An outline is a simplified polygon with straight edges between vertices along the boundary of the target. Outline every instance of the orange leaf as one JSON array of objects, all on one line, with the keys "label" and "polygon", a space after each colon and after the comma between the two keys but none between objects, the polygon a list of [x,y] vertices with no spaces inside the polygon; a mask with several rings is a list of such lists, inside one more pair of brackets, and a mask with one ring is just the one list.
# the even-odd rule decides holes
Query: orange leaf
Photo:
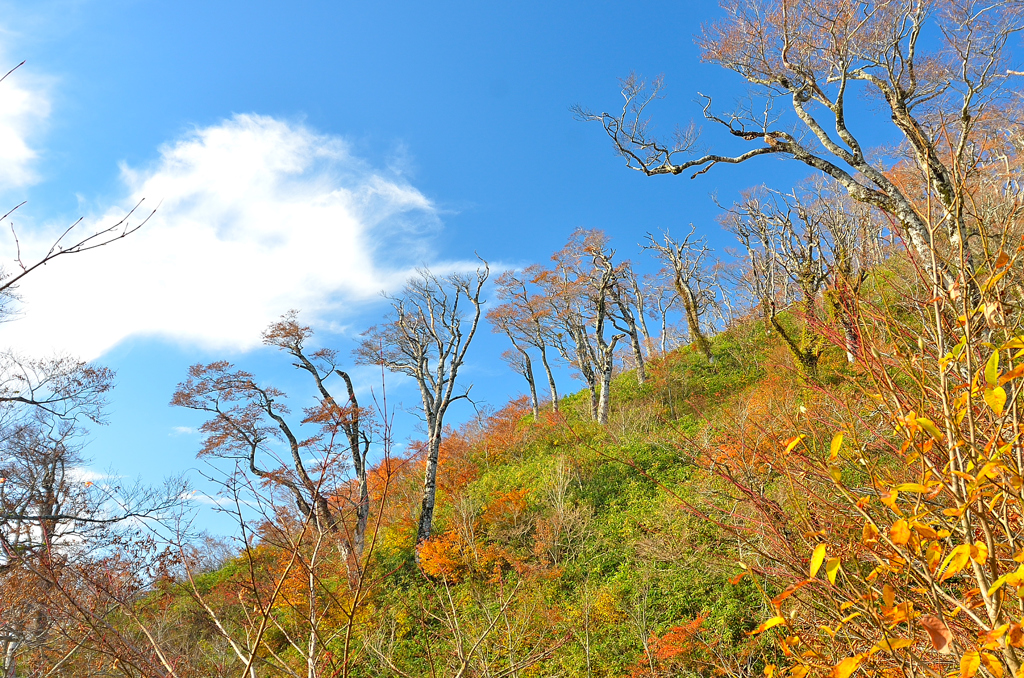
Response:
[{"label": "orange leaf", "polygon": [[812,580],[807,580],[800,582],[791,584],[784,589],[785,590],[772,600],[773,605],[777,606],[786,599],[792,595],[801,588],[808,584]]},{"label": "orange leaf", "polygon": [[895,592],[891,585],[887,584],[883,586],[883,601],[886,608],[893,608],[895,601]]},{"label": "orange leaf", "polygon": [[1007,633],[1007,638],[1009,645],[1016,648],[1020,648],[1024,647],[1024,628],[1019,624],[1011,624]]},{"label": "orange leaf", "polygon": [[845,659],[833,668],[830,674],[830,678],[847,678],[855,672],[862,662],[864,657],[863,655],[856,655]]},{"label": "orange leaf", "polygon": [[754,630],[748,633],[747,635],[756,635],[781,624],[785,622],[784,618],[780,616],[775,616],[761,624]]},{"label": "orange leaf", "polygon": [[943,621],[939,618],[933,615],[924,615],[917,621],[925,630],[928,634],[933,648],[942,654],[949,654],[951,651],[950,644],[953,638],[951,633]]},{"label": "orange leaf", "polygon": [[1004,670],[1002,665],[996,657],[991,654],[982,652],[980,655],[981,661],[989,672],[996,678],[1001,678],[1004,674]]},{"label": "orange leaf", "polygon": [[895,522],[890,529],[890,538],[896,545],[906,545],[909,540],[911,532],[907,520],[901,519]]}]

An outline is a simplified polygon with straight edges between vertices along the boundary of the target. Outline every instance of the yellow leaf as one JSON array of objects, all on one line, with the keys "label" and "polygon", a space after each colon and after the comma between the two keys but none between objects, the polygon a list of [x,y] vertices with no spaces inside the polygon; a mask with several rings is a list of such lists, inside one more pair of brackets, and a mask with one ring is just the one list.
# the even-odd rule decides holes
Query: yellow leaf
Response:
[{"label": "yellow leaf", "polygon": [[826,544],[818,544],[813,551],[810,563],[810,569],[809,573],[811,578],[815,577],[823,562],[826,554]]},{"label": "yellow leaf", "polygon": [[1002,678],[1004,671],[1003,667],[996,657],[988,653],[981,653],[980,657],[981,661],[992,675],[996,678]]},{"label": "yellow leaf", "polygon": [[897,514],[902,514],[896,504],[900,492],[894,488],[890,491],[883,491],[879,493],[879,497],[882,502]]},{"label": "yellow leaf", "polygon": [[933,438],[938,441],[943,440],[943,435],[930,419],[924,418],[917,418],[916,423],[928,433]]},{"label": "yellow leaf", "polygon": [[843,442],[844,434],[840,432],[836,434],[832,440],[830,448],[830,459],[833,460],[837,458]]},{"label": "yellow leaf", "polygon": [[971,551],[971,545],[962,544],[953,549],[943,562],[940,568],[941,575],[939,581],[944,581],[959,572],[966,566],[970,559]]},{"label": "yellow leaf", "polygon": [[863,660],[864,655],[856,655],[845,659],[834,667],[830,674],[830,678],[847,678],[855,672]]},{"label": "yellow leaf", "polygon": [[895,624],[903,622],[913,618],[913,603],[909,601],[906,601],[896,606],[888,615],[891,622]]},{"label": "yellow leaf", "polygon": [[936,543],[932,543],[927,549],[926,556],[929,571],[934,572],[940,561],[942,553],[942,548],[940,544]]},{"label": "yellow leaf", "polygon": [[997,416],[1002,414],[1007,400],[1007,395],[1004,388],[1000,386],[990,388],[986,388],[984,392],[984,400]]},{"label": "yellow leaf", "polygon": [[775,616],[761,624],[753,631],[747,635],[756,635],[781,624],[785,622],[784,618],[780,616]]},{"label": "yellow leaf", "polygon": [[901,638],[895,639],[883,639],[876,645],[873,651],[884,650],[890,653],[909,646],[913,643],[913,639]]},{"label": "yellow leaf", "polygon": [[828,560],[825,566],[827,576],[831,584],[835,584],[836,579],[838,572],[841,568],[841,564],[840,559],[837,557]]},{"label": "yellow leaf", "polygon": [[1006,581],[1007,577],[1005,574],[996,580],[988,589],[987,594],[990,597],[997,591],[1001,588]]},{"label": "yellow leaf", "polygon": [[978,651],[968,651],[962,657],[960,663],[960,678],[972,678],[977,674],[981,661]]},{"label": "yellow leaf", "polygon": [[984,649],[999,649],[1001,646],[1000,639],[1005,636],[1010,626],[1008,623],[993,629],[990,631],[979,635],[979,641]]},{"label": "yellow leaf", "polygon": [[793,678],[804,678],[808,673],[808,669],[803,666],[796,666],[791,669],[789,675]]},{"label": "yellow leaf", "polygon": [[905,483],[897,486],[897,489],[902,492],[908,492],[921,494],[930,491],[927,487],[918,483]]},{"label": "yellow leaf", "polygon": [[976,541],[974,545],[971,546],[970,553],[971,559],[980,564],[984,564],[987,559],[988,553],[987,545],[980,541]]},{"label": "yellow leaf", "polygon": [[914,530],[924,539],[938,539],[939,535],[931,526],[916,522],[914,522],[912,526]]},{"label": "yellow leaf", "polygon": [[900,519],[890,527],[890,538],[894,544],[901,545],[906,545],[909,540],[911,532],[908,524],[905,519]]},{"label": "yellow leaf", "polygon": [[804,439],[805,435],[802,434],[798,436],[789,440],[785,449],[785,454],[789,453]]},{"label": "yellow leaf", "polygon": [[999,369],[998,371],[999,359],[999,355],[998,351],[992,352],[992,354],[986,364],[984,372],[985,380],[989,386],[994,386],[998,385]]}]

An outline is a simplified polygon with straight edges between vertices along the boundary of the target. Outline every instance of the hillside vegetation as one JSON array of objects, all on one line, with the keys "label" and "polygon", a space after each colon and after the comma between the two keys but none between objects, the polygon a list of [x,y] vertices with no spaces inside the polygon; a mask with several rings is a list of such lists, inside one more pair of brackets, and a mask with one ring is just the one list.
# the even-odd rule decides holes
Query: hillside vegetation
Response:
[{"label": "hillside vegetation", "polygon": [[[667,181],[718,173],[722,167],[780,157],[812,174],[789,189],[757,185],[720,204],[719,224],[736,238],[736,255],[715,260],[704,227],[635,235],[662,270],[647,276],[598,228],[578,228],[546,262],[499,273],[481,258],[473,273],[417,269],[349,355],[325,345],[293,310],[265,329],[262,342],[306,381],[291,394],[223,359],[190,367],[170,404],[202,414],[202,471],[217,489],[207,498],[236,525],[226,542],[196,531],[187,488],[173,482],[161,492],[77,476],[79,423],[100,420],[112,372],[65,358],[27,363],[5,354],[0,410],[0,636],[5,676],[313,677],[820,677],[997,678],[1024,676],[1024,168],[1024,113],[1010,41],[1024,32],[1023,3],[725,0],[721,19],[700,29],[701,57],[746,81],[750,96],[728,114],[704,96],[703,118],[737,154],[708,150],[696,124],[660,139],[648,114],[662,96],[662,80],[622,79],[622,106],[607,113],[575,107],[576,117],[605,132],[628,169]],[[484,327],[508,338],[505,361],[529,394],[453,430],[448,408],[468,404],[467,355]],[[386,398],[390,372],[415,385],[424,440],[395,453],[394,408]],[[14,300],[12,284],[55,257],[109,244],[131,232],[120,225],[50,254],[0,284],[0,317]],[[380,369],[379,388],[352,382],[351,363]],[[583,388],[566,396],[555,377],[568,371]],[[868,148],[850,120],[887,145]]]}]

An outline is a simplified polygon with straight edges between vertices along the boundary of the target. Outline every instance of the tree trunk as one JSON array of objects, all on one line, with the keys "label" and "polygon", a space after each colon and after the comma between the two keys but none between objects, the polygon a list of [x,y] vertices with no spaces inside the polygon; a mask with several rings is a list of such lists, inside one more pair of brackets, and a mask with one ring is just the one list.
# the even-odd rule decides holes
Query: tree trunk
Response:
[{"label": "tree trunk", "polygon": [[631,343],[632,349],[636,363],[636,374],[639,385],[645,384],[646,380],[645,362],[639,337],[639,334],[635,325],[634,325],[630,334]]},{"label": "tree trunk", "polygon": [[699,350],[706,358],[710,362],[714,361],[710,345],[700,328],[698,315],[696,305],[696,301],[688,287],[681,283],[677,280],[677,290],[680,294],[684,308],[690,335]]},{"label": "tree trunk", "polygon": [[596,418],[599,424],[606,425],[608,421],[610,408],[610,388],[612,377],[612,372],[611,365],[604,365],[601,374],[600,393]]},{"label": "tree trunk", "polygon": [[519,349],[523,356],[525,369],[525,377],[528,382],[530,391],[532,413],[535,420],[539,419],[539,405],[535,377],[532,365],[532,361],[526,351]]},{"label": "tree trunk", "polygon": [[552,412],[557,413],[559,410],[558,397],[555,380],[546,355],[546,347],[542,345],[540,348],[542,362],[545,370],[549,386]]},{"label": "tree trunk", "polygon": [[[428,442],[428,452],[424,485],[419,522],[417,531],[416,544],[419,548],[431,535],[432,526],[436,499],[436,486],[439,452],[441,441],[441,430],[431,430]],[[417,563],[419,558],[419,552],[417,548]]]}]

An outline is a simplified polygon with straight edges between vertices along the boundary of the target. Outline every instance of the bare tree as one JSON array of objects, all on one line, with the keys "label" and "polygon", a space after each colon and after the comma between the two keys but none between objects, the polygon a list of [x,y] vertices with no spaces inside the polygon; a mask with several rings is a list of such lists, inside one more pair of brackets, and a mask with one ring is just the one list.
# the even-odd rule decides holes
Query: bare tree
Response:
[{"label": "bare tree", "polygon": [[[738,154],[698,153],[699,131],[693,126],[664,141],[651,132],[646,108],[661,95],[661,79],[649,86],[633,75],[622,82],[623,107],[616,113],[594,113],[577,107],[577,117],[600,122],[629,167],[649,175],[703,174],[718,164],[734,164],[769,155],[792,158],[834,179],[854,199],[889,213],[911,244],[919,262],[954,299],[958,289],[973,288],[983,225],[971,216],[964,190],[980,166],[999,161],[994,149],[1011,143],[1002,130],[1013,128],[1015,89],[1010,83],[1008,40],[1024,26],[1024,6],[1015,0],[935,3],[910,1],[815,2],[727,0],[723,18],[706,26],[698,40],[705,60],[735,71],[751,85],[751,94],[765,106],[745,106],[726,116],[713,113],[711,97],[704,96],[704,118],[726,130],[732,138],[757,145]],[[851,124],[851,91],[856,87],[882,103],[901,143],[895,154],[869,154]],[[892,172],[893,159],[913,168],[913,172]]]},{"label": "bare tree", "polygon": [[537,394],[536,381],[532,361],[529,354],[516,338],[514,334],[506,330],[506,333],[514,347],[502,353],[502,358],[514,372],[524,377],[528,384],[531,402],[531,413],[535,419],[539,417],[539,403]]},{"label": "bare tree", "polygon": [[607,239],[601,231],[579,229],[572,234],[567,245],[551,257],[557,264],[541,278],[545,292],[544,299],[551,309],[553,321],[558,323],[562,339],[558,343],[559,349],[566,361],[579,371],[589,389],[591,416],[600,423],[606,423],[610,406],[610,387],[615,361],[615,348],[626,333],[608,333],[614,328],[610,317],[611,289],[615,282],[615,271],[599,266],[594,253],[604,251]]},{"label": "bare tree", "polygon": [[[7,349],[0,352],[0,655],[4,677],[20,675],[20,667],[56,671],[76,654],[87,654],[97,649],[84,574],[100,566],[105,551],[126,536],[127,523],[156,516],[179,499],[184,485],[174,480],[161,491],[124,483],[113,484],[83,480],[81,446],[84,422],[103,423],[103,409],[114,378],[113,371],[65,356],[27,358]],[[23,253],[11,216],[26,203],[21,203],[0,217],[10,228],[15,256],[6,266],[0,266],[0,323],[16,319],[19,284],[28,276],[65,255],[78,254],[109,245],[141,228],[151,215],[136,219],[139,204],[113,225],[82,236],[80,219],[58,236],[43,255],[33,258]],[[1,83],[22,64],[0,77]]]},{"label": "bare tree", "polygon": [[629,339],[638,382],[642,385],[646,382],[645,360],[641,338],[642,334],[646,338],[643,315],[643,296],[629,261],[617,265],[613,263],[615,251],[603,246],[595,246],[590,251],[595,267],[601,271],[602,279],[607,278],[606,296],[611,303],[608,316],[616,330]]},{"label": "bare tree", "polygon": [[[818,361],[825,348],[824,337],[815,328],[820,322],[818,310],[820,294],[829,276],[830,266],[820,209],[807,206],[795,196],[762,190],[752,192],[741,202],[728,211],[725,221],[727,228],[735,233],[747,253],[751,290],[760,303],[770,325],[783,339],[807,375],[813,378],[817,375]],[[802,303],[803,329],[799,337],[779,320],[780,309],[798,300]]]},{"label": "bare tree", "polygon": [[[293,310],[268,327],[263,336],[263,343],[280,348],[295,360],[295,367],[309,373],[317,392],[315,405],[306,409],[298,426],[288,420],[289,409],[283,401],[287,394],[271,386],[261,385],[251,373],[236,369],[225,361],[191,366],[188,378],[179,385],[170,404],[211,414],[200,429],[207,435],[200,455],[240,460],[250,475],[289,492],[301,516],[311,516],[315,528],[321,532],[342,533],[341,550],[352,583],[358,580],[369,512],[367,462],[370,440],[361,423],[362,415],[350,376],[338,367],[338,352],[325,348],[310,352],[305,348],[313,330],[299,323]],[[347,454],[351,460],[356,482],[356,496],[352,501],[356,525],[350,531],[343,518],[343,511],[329,497],[344,497],[344,478],[338,475],[339,460]],[[344,385],[345,399],[340,402],[328,389],[327,380],[336,376]],[[271,445],[278,440],[286,443],[289,461],[278,458]],[[316,433],[305,437],[302,425],[313,425]],[[309,455],[317,460],[310,469]]]},{"label": "bare tree", "polygon": [[649,244],[642,247],[653,251],[666,265],[672,278],[674,289],[683,307],[690,337],[700,351],[709,361],[714,361],[710,343],[701,326],[707,313],[715,307],[720,289],[717,279],[708,268],[706,259],[710,250],[704,237],[695,237],[695,227],[691,226],[690,231],[682,241],[673,240],[668,231],[664,231],[662,243],[651,234],[647,234]]},{"label": "bare tree", "polygon": [[657,321],[659,330],[657,345],[659,354],[664,355],[672,348],[676,348],[678,338],[670,335],[672,326],[669,320],[670,316],[679,304],[680,298],[674,284],[674,273],[667,268],[663,267],[655,274],[646,275],[642,284],[646,288],[645,297],[649,304],[648,313],[652,319]]},{"label": "bare tree", "polygon": [[469,389],[460,390],[457,384],[458,373],[464,364],[469,347],[478,327],[484,302],[481,298],[482,289],[489,275],[489,266],[485,261],[473,276],[453,274],[440,278],[425,268],[409,279],[400,296],[390,297],[392,311],[383,323],[369,329],[356,351],[357,360],[363,364],[381,365],[392,371],[410,376],[418,385],[422,401],[422,411],[427,433],[427,462],[416,541],[419,546],[431,536],[435,508],[437,469],[445,416],[452,403],[469,397]]},{"label": "bare tree", "polygon": [[505,303],[488,313],[488,317],[496,324],[500,321],[516,331],[520,342],[536,349],[540,356],[548,383],[552,412],[558,412],[558,397],[557,388],[549,357],[549,349],[556,341],[553,337],[553,331],[550,306],[544,303],[544,299],[534,292],[538,283],[545,276],[542,267],[534,265],[528,267],[518,274],[514,271],[506,271],[498,277],[496,286],[498,297]]}]

